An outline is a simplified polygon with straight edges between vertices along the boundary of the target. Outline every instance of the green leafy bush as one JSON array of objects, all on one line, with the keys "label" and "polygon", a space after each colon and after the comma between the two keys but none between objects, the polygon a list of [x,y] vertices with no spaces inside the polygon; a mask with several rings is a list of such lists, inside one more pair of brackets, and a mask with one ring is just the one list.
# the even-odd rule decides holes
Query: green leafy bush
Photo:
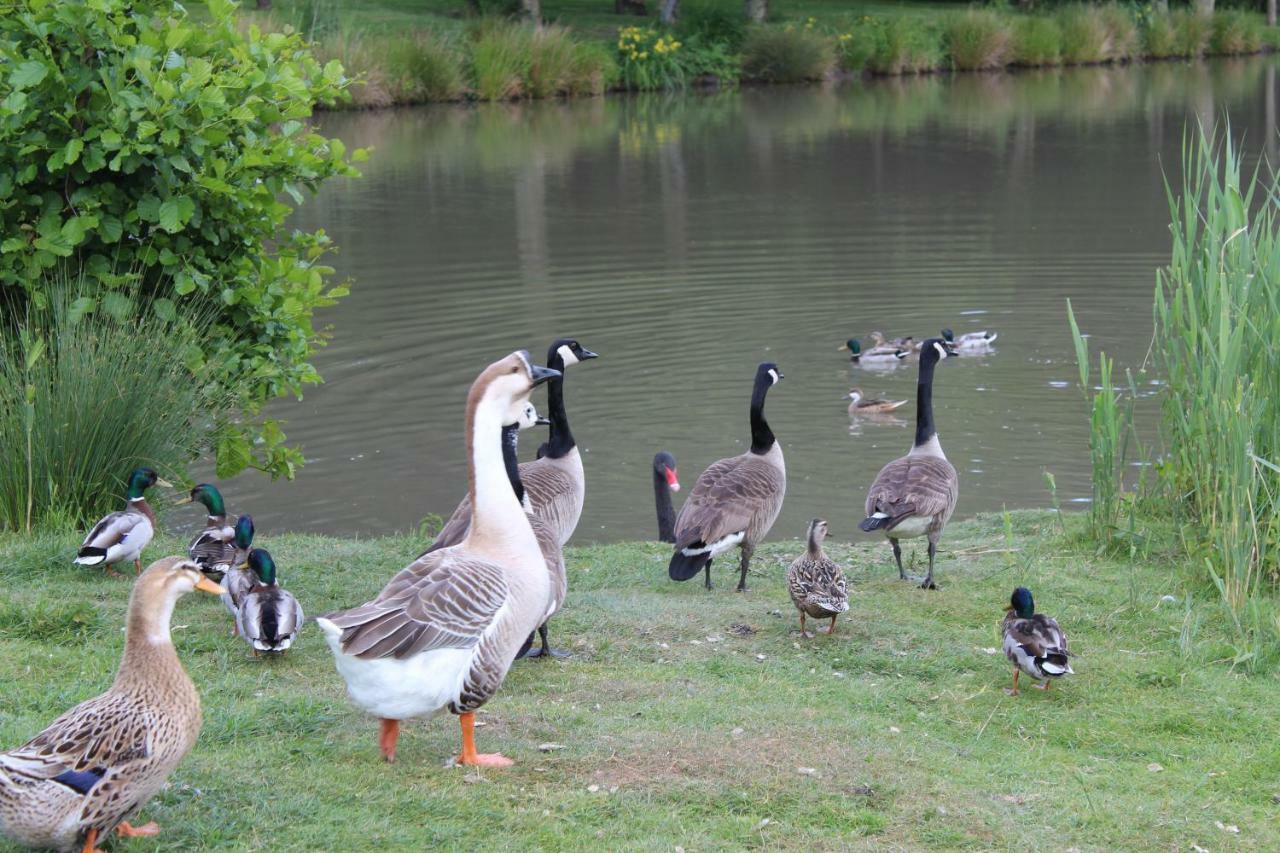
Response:
[{"label": "green leafy bush", "polygon": [[962,70],[971,70],[1003,68],[1009,60],[1011,45],[1011,35],[1008,17],[991,11],[975,9],[950,18],[945,25],[944,36],[953,67]]},{"label": "green leafy bush", "polygon": [[760,27],[752,30],[743,44],[742,68],[745,78],[780,83],[791,83],[820,80],[829,74],[835,65],[835,53],[832,39],[809,26],[799,28]]},{"label": "green leafy bush", "polygon": [[1042,16],[1026,16],[1016,19],[1013,33],[1012,60],[1015,64],[1029,66],[1050,66],[1060,64],[1062,59],[1061,31],[1055,18]]},{"label": "green leafy bush", "polygon": [[689,80],[688,69],[682,60],[684,44],[674,35],[651,27],[627,26],[619,29],[616,45],[620,82],[625,88],[642,91],[683,88]]},{"label": "green leafy bush", "polygon": [[732,86],[737,84],[741,75],[741,64],[740,57],[727,43],[712,41],[703,36],[695,34],[682,41],[679,49],[679,56],[685,79],[690,82],[712,78],[721,85]]},{"label": "green leafy bush", "polygon": [[[200,353],[203,362],[231,388],[250,415],[269,400],[320,380],[309,358],[322,339],[312,323],[313,312],[346,292],[327,283],[332,270],[321,262],[331,246],[325,233],[289,231],[282,226],[296,203],[330,177],[356,174],[343,143],[325,138],[305,125],[316,102],[332,103],[343,96],[348,81],[339,62],[320,66],[298,35],[237,32],[230,1],[209,0],[207,20],[191,22],[179,4],[157,0],[97,0],[87,3],[23,0],[0,17],[0,188],[0,288],[17,304],[43,301],[50,271],[66,264],[106,287],[132,292],[178,313],[215,311]],[[299,457],[282,451],[264,460],[252,442],[256,432],[242,425],[219,441],[219,470],[226,473],[255,459],[274,474],[289,474]]]},{"label": "green leafy bush", "polygon": [[681,5],[676,31],[682,41],[688,41],[696,37],[705,43],[717,43],[725,45],[732,51],[738,51],[746,37],[747,26],[741,3],[736,0],[684,0]]}]

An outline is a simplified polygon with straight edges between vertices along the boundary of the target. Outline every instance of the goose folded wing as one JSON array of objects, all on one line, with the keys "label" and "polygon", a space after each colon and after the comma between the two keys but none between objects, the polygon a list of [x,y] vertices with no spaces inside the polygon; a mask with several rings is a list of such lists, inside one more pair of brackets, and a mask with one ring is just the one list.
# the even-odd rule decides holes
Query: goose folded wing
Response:
[{"label": "goose folded wing", "polygon": [[954,468],[945,460],[932,457],[904,457],[885,465],[869,491],[865,509],[867,517],[883,512],[892,519],[894,524],[911,516],[926,517],[948,514],[956,498],[956,480]]},{"label": "goose folded wing", "polygon": [[104,549],[108,549],[125,541],[128,535],[143,521],[147,521],[146,517],[139,513],[119,512],[113,512],[99,521],[85,538],[82,547],[90,547]]},{"label": "goose folded wing", "polygon": [[545,459],[520,464],[520,477],[533,508],[534,513],[553,527],[559,534],[577,511],[577,489],[570,474],[560,466]]},{"label": "goose folded wing", "polygon": [[449,559],[414,564],[392,580],[379,598],[362,606],[326,617],[343,630],[342,645],[345,654],[367,659],[390,657],[402,659],[422,652],[443,648],[470,649],[477,645],[508,599],[508,587],[501,567],[484,560],[450,555]]},{"label": "goose folded wing", "polygon": [[747,455],[718,461],[709,467],[698,479],[677,520],[677,546],[683,548],[696,542],[713,543],[726,536],[747,530],[757,514],[776,498],[784,484],[783,476],[777,468],[764,460]]}]

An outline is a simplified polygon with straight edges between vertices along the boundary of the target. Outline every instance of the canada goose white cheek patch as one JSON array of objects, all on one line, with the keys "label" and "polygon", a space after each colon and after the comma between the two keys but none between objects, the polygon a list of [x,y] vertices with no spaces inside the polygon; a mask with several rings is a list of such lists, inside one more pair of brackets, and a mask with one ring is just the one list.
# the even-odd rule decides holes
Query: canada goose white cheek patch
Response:
[{"label": "canada goose white cheek patch", "polygon": [[771,376],[772,384],[776,384],[780,379],[778,372],[773,369],[769,369],[769,375]]},{"label": "canada goose white cheek patch", "polygon": [[939,357],[944,359],[948,357],[948,353],[944,346],[938,343],[935,343],[934,346],[939,355]]},{"label": "canada goose white cheek patch", "polygon": [[564,366],[568,366],[579,363],[579,359],[568,345],[562,345],[556,350],[562,361]]}]

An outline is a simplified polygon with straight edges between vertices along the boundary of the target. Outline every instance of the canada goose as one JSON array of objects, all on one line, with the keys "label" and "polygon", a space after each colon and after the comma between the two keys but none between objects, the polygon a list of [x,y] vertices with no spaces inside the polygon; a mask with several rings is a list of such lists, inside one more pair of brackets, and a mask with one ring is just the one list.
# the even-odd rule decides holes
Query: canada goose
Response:
[{"label": "canada goose", "polygon": [[860,388],[855,387],[850,390],[848,397],[851,401],[848,407],[848,413],[852,416],[889,413],[906,404],[908,400],[893,401],[882,399],[866,399]]},{"label": "canada goose", "polygon": [[699,477],[675,521],[676,548],[669,565],[669,577],[684,582],[705,569],[707,590],[711,588],[710,567],[715,557],[737,546],[741,549],[739,592],[745,591],[748,567],[754,549],[768,532],[782,507],[786,486],[786,475],[782,449],[765,419],[763,411],[767,390],[784,377],[775,363],[763,363],[757,368],[750,408],[752,443],[747,453],[713,462]]},{"label": "canada goose", "polygon": [[466,431],[470,502],[476,511],[461,543],[426,554],[396,575],[375,599],[361,606],[317,618],[354,702],[381,719],[380,748],[386,761],[394,761],[400,720],[448,710],[460,717],[463,744],[459,764],[500,766],[512,764],[505,756],[477,754],[474,742],[474,712],[499,689],[520,645],[546,619],[552,592],[547,566],[531,525],[512,488],[502,462],[502,426],[518,419],[518,412],[535,386],[560,374],[555,370],[530,364],[528,353],[520,350],[488,366],[472,384],[467,398]]},{"label": "canada goose", "polygon": [[254,652],[283,653],[290,648],[304,621],[303,610],[295,597],[277,583],[277,572],[273,557],[263,548],[254,548],[248,554],[248,568],[253,574],[253,582],[244,597],[236,614],[236,625],[239,632],[250,645]]},{"label": "canada goose", "polygon": [[929,589],[935,588],[933,576],[936,548],[942,532],[955,507],[958,496],[958,478],[954,468],[945,457],[937,436],[933,418],[932,387],[935,367],[938,361],[954,355],[941,338],[927,339],[921,352],[917,396],[917,423],[914,444],[908,454],[885,465],[878,474],[869,491],[866,503],[866,517],[859,526],[865,531],[883,530],[891,542],[901,578],[907,579],[901,560],[900,538],[928,537],[929,571],[920,586]]},{"label": "canada goose", "polygon": [[950,327],[941,331],[943,339],[960,350],[976,351],[986,349],[997,339],[998,333],[982,331],[966,333],[956,338]]},{"label": "canada goose", "polygon": [[909,336],[887,339],[880,331],[872,331],[869,336],[872,340],[873,346],[877,348],[882,347],[889,347],[910,352],[916,348],[915,344],[915,340],[913,336]]},{"label": "canada goose", "polygon": [[171,640],[170,623],[176,600],[195,589],[218,594],[222,589],[201,574],[198,566],[185,558],[169,557],[153,563],[137,578],[129,601],[123,656],[113,684],[107,691],[72,708],[23,746],[0,754],[0,834],[24,845],[66,851],[96,851],[96,845],[114,831],[117,836],[148,836],[160,833],[154,822],[136,828],[127,821],[165,787],[167,779],[196,742],[202,723],[200,696],[181,664]]},{"label": "canada goose", "polygon": [[850,361],[859,363],[872,362],[888,362],[895,363],[904,359],[909,355],[909,351],[894,346],[878,346],[866,351],[862,350],[860,343],[856,338],[851,338],[838,349],[842,351],[850,351]]},{"label": "canada goose", "polygon": [[243,563],[246,558],[253,535],[252,519],[247,516],[240,517],[249,519],[248,527],[237,533],[237,528],[229,522],[222,495],[216,487],[207,483],[196,484],[188,496],[177,502],[179,504],[202,503],[208,513],[205,527],[188,545],[188,555],[211,579],[221,582],[229,570]]},{"label": "canada goose", "polygon": [[134,561],[136,574],[141,572],[140,555],[154,535],[156,516],[145,497],[145,491],[155,485],[170,487],[169,483],[158,477],[154,469],[143,467],[133,471],[129,476],[126,509],[109,514],[98,521],[85,538],[73,563],[88,566],[104,565],[108,574],[113,574],[112,567],[116,563]]},{"label": "canada goose", "polygon": [[674,531],[675,516],[671,494],[680,490],[676,461],[673,455],[665,451],[661,451],[653,457],[652,473],[658,526],[658,542],[672,543],[676,542]]},{"label": "canada goose", "polygon": [[[577,525],[585,499],[585,477],[580,454],[570,429],[563,398],[563,372],[567,367],[599,356],[572,339],[559,339],[552,343],[548,353],[548,368],[559,372],[548,384],[548,411],[551,427],[547,453],[535,460],[521,465],[520,476],[534,512],[555,530],[562,545],[567,542]],[[471,506],[469,499],[464,497],[425,554],[461,542],[470,526]]]},{"label": "canada goose", "polygon": [[1018,678],[1020,670],[1041,682],[1032,686],[1048,691],[1052,679],[1074,673],[1069,661],[1067,638],[1055,620],[1035,612],[1032,594],[1026,587],[1019,587],[1014,590],[1002,624],[1003,649],[1007,658],[1013,665],[1013,686],[1004,691],[1010,695],[1018,695]]},{"label": "canada goose", "polygon": [[813,519],[808,527],[806,553],[794,560],[787,572],[788,591],[800,615],[800,632],[803,637],[813,637],[805,628],[806,616],[817,618],[830,618],[831,622],[824,632],[833,635],[838,615],[847,611],[849,606],[846,582],[840,567],[825,554],[822,544],[828,534],[828,522],[822,519]]}]

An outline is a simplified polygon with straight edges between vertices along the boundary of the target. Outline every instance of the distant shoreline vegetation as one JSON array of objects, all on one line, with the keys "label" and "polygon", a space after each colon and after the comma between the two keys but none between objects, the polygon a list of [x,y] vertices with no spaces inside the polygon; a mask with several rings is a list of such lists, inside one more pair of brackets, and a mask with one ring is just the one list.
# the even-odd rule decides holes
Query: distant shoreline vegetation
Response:
[{"label": "distant shoreline vegetation", "polygon": [[321,62],[338,59],[351,77],[350,98],[329,108],[366,109],[434,102],[501,101],[758,84],[814,82],[868,76],[896,76],[955,71],[1005,71],[1273,53],[1280,44],[1280,28],[1268,27],[1262,14],[1232,9],[1204,15],[1187,8],[1165,11],[1118,4],[1063,4],[1041,13],[975,7],[951,10],[925,6],[870,14],[816,10],[814,15],[760,25],[748,24],[737,1],[705,0],[684,3],[675,24],[664,27],[655,17],[593,15],[579,22],[569,13],[539,27],[518,18],[486,13],[469,18],[449,17],[430,3],[421,14],[388,21],[375,0],[341,8],[324,0],[278,3],[271,11],[240,10],[242,27],[303,33]]}]

